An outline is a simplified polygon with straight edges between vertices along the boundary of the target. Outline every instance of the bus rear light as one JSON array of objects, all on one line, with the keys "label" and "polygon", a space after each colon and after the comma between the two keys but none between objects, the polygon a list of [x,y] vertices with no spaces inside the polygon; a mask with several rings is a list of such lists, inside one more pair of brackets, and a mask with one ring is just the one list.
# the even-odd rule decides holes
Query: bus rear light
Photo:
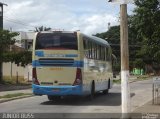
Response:
[{"label": "bus rear light", "polygon": [[33,84],[40,85],[38,81],[37,76],[36,68],[33,68],[32,71],[32,78]]},{"label": "bus rear light", "polygon": [[78,85],[82,84],[82,73],[80,68],[77,68],[76,77],[76,78],[73,85]]}]

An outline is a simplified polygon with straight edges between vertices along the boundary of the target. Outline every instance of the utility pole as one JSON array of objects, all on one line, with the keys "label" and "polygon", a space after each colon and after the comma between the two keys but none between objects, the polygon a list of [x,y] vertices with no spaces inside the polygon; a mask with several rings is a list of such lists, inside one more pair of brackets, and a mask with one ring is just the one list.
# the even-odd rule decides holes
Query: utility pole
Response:
[{"label": "utility pole", "polygon": [[122,118],[129,118],[129,114],[131,111],[130,93],[130,89],[128,80],[129,78],[129,56],[128,39],[128,24],[127,20],[128,22],[127,15],[127,3],[131,2],[131,0],[109,0],[109,2],[111,2],[120,4],[120,38],[121,44],[120,42],[121,50],[121,91],[122,107],[121,105],[122,109]]},{"label": "utility pole", "polygon": [[121,4],[120,7],[120,33],[121,49],[121,92],[122,96],[121,94],[122,104],[122,115],[123,117],[121,118],[125,118],[128,117],[128,112],[129,114],[131,110],[130,99],[130,89],[128,80],[129,78],[129,57],[128,40],[128,24],[127,20],[128,22],[127,15],[127,4]]},{"label": "utility pole", "polygon": [[[7,6],[8,5],[0,2],[0,29],[3,30],[3,5],[6,5]],[[3,75],[3,64],[2,64],[2,61],[0,60],[0,82],[2,80],[2,75]],[[0,56],[2,55],[0,54]],[[0,53],[2,53],[0,52]]]},{"label": "utility pole", "polygon": [[3,29],[3,5],[8,6],[8,5],[0,2],[0,28]]},{"label": "utility pole", "polygon": [[[13,73],[12,68],[12,60],[10,63],[10,78],[12,81],[12,71]],[[10,52],[12,52],[12,45],[10,43]],[[10,28],[10,32],[12,32],[12,28]]]}]

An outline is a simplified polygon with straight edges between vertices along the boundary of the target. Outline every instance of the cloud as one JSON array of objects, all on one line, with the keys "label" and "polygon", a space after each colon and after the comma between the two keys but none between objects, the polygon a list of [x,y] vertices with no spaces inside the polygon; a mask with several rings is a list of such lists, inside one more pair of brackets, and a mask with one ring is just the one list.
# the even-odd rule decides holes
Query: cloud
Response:
[{"label": "cloud", "polygon": [[112,26],[115,25],[119,24],[118,22],[119,10],[118,12],[119,7],[117,5],[116,7],[111,5],[107,4],[106,0],[53,0],[22,0],[2,0],[2,2],[7,3],[9,7],[5,7],[4,18],[4,27],[7,29],[11,27],[12,27],[13,30],[21,30],[25,31],[32,30],[37,26],[42,26],[50,27],[54,29],[76,30],[79,30],[83,32],[83,33],[92,34],[103,32],[107,30],[108,26],[107,26],[109,22],[110,22]]}]

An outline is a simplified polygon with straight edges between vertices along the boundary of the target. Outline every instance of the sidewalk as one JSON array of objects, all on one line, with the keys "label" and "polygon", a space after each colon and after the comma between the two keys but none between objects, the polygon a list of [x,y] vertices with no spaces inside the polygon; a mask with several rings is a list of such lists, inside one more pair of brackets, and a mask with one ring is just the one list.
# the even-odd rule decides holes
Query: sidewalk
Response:
[{"label": "sidewalk", "polygon": [[21,89],[20,91],[20,89],[9,91],[2,91],[1,90],[0,95],[1,99],[0,97],[0,103],[1,103],[13,100],[18,99],[29,97],[33,96],[32,91],[32,89],[30,88],[26,89]]},{"label": "sidewalk", "polygon": [[[160,103],[158,104],[152,104],[152,100],[148,102],[140,107],[139,107],[132,112],[133,113],[143,113],[141,114],[148,113],[158,113],[159,115],[160,111]],[[160,102],[160,101],[159,100],[159,102]]]},{"label": "sidewalk", "polygon": [[3,96],[9,94],[22,93],[32,93],[32,89],[26,89],[22,90],[19,90],[7,91],[0,92],[0,96]]}]

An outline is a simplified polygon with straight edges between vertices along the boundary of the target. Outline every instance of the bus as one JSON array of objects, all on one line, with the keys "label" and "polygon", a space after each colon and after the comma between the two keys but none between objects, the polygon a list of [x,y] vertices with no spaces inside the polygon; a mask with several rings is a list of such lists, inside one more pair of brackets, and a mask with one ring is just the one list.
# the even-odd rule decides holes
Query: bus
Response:
[{"label": "bus", "polygon": [[40,32],[36,33],[36,37],[35,37],[33,42],[32,65],[33,69],[32,70],[32,78],[33,82],[32,84],[33,94],[38,95],[47,95],[49,100],[53,100],[61,98],[63,96],[81,96],[88,95],[92,100],[96,92],[102,92],[107,95],[109,89],[112,87],[113,78],[112,65],[112,51],[110,46],[108,42],[100,38],[93,36],[89,36],[84,34],[79,31],[48,31],[46,32]]}]

